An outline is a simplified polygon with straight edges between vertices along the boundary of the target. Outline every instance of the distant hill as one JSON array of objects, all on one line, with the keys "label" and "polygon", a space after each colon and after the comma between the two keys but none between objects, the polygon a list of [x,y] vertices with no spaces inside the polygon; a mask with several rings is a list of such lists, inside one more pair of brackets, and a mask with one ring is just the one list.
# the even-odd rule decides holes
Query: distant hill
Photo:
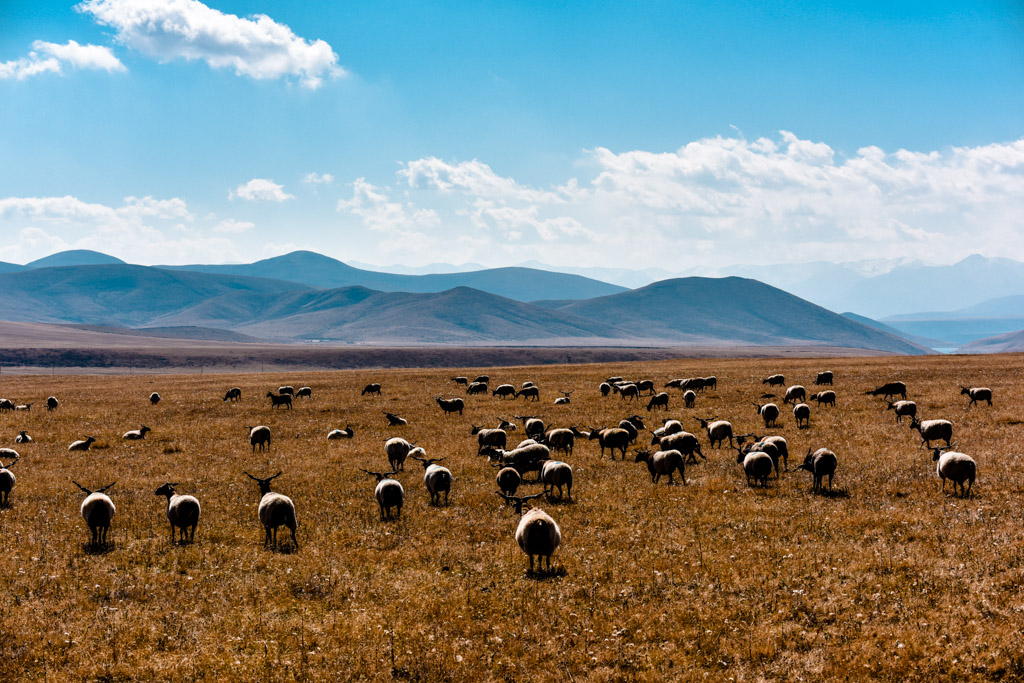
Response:
[{"label": "distant hill", "polygon": [[160,266],[165,269],[271,278],[290,281],[321,288],[333,288],[359,286],[379,291],[421,293],[440,292],[459,287],[469,287],[519,301],[528,301],[551,298],[554,294],[567,299],[583,299],[626,291],[623,287],[576,275],[523,268],[499,268],[465,272],[422,275],[407,275],[378,272],[358,269],[332,258],[314,252],[298,251],[248,264]]},{"label": "distant hill", "polygon": [[4,262],[0,262],[0,273],[15,272],[21,271],[26,269],[26,267],[21,265],[10,263]]},{"label": "distant hill", "polygon": [[908,340],[915,343],[932,349],[947,348],[953,345],[947,340],[943,340],[918,336],[906,333],[896,328],[867,317],[850,312],[840,314],[844,317],[876,329]]},{"label": "distant hill", "polygon": [[41,268],[92,265],[107,265],[126,264],[122,260],[112,256],[91,250],[69,250],[67,251],[59,252],[26,264],[25,268]]},{"label": "distant hill", "polygon": [[961,347],[957,352],[966,353],[999,353],[1024,352],[1024,329],[973,341]]}]

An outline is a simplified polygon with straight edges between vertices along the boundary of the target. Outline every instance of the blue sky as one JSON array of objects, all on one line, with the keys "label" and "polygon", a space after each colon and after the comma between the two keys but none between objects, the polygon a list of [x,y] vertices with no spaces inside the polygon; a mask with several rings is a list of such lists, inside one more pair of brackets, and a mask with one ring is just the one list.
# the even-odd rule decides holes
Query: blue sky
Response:
[{"label": "blue sky", "polygon": [[851,3],[822,8],[818,3],[379,3],[199,2],[195,0],[89,0],[83,3],[4,0],[0,19],[0,260],[22,262],[64,247],[96,248],[142,264],[251,260],[301,247],[347,260],[415,265],[438,261],[503,265],[534,259],[556,264],[683,267],[690,265],[904,257],[949,262],[976,251],[1024,258],[1024,10],[1020,3]]}]

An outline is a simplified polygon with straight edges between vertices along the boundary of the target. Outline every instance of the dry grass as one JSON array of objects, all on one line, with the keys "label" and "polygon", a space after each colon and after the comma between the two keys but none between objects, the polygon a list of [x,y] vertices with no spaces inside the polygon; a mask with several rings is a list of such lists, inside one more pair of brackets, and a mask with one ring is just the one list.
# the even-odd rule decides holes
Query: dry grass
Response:
[{"label": "dry grass", "polygon": [[[0,380],[0,395],[37,403],[32,412],[0,415],[0,446],[11,446],[18,429],[28,429],[38,443],[22,447],[11,508],[1,510],[0,679],[407,679],[420,680],[823,679],[1024,679],[1024,555],[1023,356],[802,360],[700,360],[491,370],[493,381],[537,381],[544,399],[537,407],[469,396],[466,416],[444,418],[431,397],[457,395],[447,378],[478,369],[358,371],[311,374],[131,377],[5,377]],[[686,411],[674,392],[669,413],[695,429],[691,414],[715,414],[747,432],[760,426],[749,400],[763,393],[758,378],[777,371],[806,385],[824,367],[836,370],[839,407],[814,409],[810,429],[798,431],[788,410],[782,428],[796,460],[810,447],[829,446],[840,458],[834,497],[811,495],[809,474],[789,472],[763,490],[748,488],[732,452],[707,450],[709,461],[687,468],[688,486],[653,486],[642,464],[598,459],[596,442],[579,444],[575,455],[577,503],[543,505],[562,525],[555,577],[526,577],[526,560],[511,537],[517,520],[495,495],[494,470],[476,455],[469,425],[528,410],[558,425],[608,425],[633,411],[613,396],[602,400],[594,387],[610,373],[658,379],[716,373],[720,386]],[[879,381],[905,379],[924,416],[950,418],[960,445],[979,464],[979,479],[969,500],[941,494],[931,458],[913,433],[862,392]],[[415,462],[401,478],[408,495],[401,522],[382,523],[372,496],[374,481],[356,468],[384,469],[383,440],[396,433],[418,440],[432,457],[445,456],[456,478],[450,508],[431,508]],[[264,551],[256,513],[258,491],[241,470],[262,474],[285,470],[274,486],[297,503],[300,548],[297,553]],[[78,507],[83,498],[67,479],[95,488],[117,479],[112,550],[93,552]],[[167,479],[200,498],[204,511],[194,546],[171,546],[162,500],[152,492]],[[265,391],[284,383],[313,386],[313,400],[297,400],[295,411],[270,411]],[[269,454],[250,454],[243,424],[271,425],[275,442]],[[996,406],[969,410],[956,383],[992,385]],[[93,454],[68,454],[66,446],[86,433],[99,438]],[[326,442],[327,430],[348,423],[357,431],[353,441]],[[154,430],[144,442],[121,442],[120,434],[145,423]],[[360,398],[361,386],[378,377],[385,385],[384,397]],[[406,428],[386,429],[382,408],[409,418]],[[559,389],[576,389],[571,407],[550,405]],[[240,404],[222,403],[223,391],[236,384],[244,390]],[[60,411],[47,414],[41,402],[52,392],[63,400]],[[164,399],[154,408],[146,398],[155,389]]]}]

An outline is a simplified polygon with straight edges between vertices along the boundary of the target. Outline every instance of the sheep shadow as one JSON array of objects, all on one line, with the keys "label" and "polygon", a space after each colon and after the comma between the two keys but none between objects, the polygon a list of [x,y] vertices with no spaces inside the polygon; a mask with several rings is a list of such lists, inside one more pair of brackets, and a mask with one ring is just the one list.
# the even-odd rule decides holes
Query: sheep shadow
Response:
[{"label": "sheep shadow", "polygon": [[567,572],[563,566],[559,566],[550,570],[536,570],[532,571],[528,569],[525,573],[525,578],[536,581],[542,581],[555,578],[561,578],[567,576]]},{"label": "sheep shadow", "polygon": [[291,555],[298,552],[298,546],[292,543],[286,543],[288,544],[273,546],[268,546],[264,548],[269,552],[282,555]]},{"label": "sheep shadow", "polygon": [[847,499],[852,496],[846,488],[837,488],[833,490],[823,489],[817,492],[810,491],[811,495],[813,495],[829,499]]},{"label": "sheep shadow", "polygon": [[95,544],[90,541],[82,544],[82,550],[85,555],[94,556],[100,556],[105,555],[114,551],[117,546],[112,542],[105,545]]}]

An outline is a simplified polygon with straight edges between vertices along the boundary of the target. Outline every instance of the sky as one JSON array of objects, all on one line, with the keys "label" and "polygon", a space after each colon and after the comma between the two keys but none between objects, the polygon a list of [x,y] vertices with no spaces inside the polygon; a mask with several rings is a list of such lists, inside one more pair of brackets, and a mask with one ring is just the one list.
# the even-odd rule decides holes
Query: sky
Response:
[{"label": "sky", "polygon": [[302,249],[369,264],[478,263],[495,267],[534,260],[554,265],[644,268],[891,259],[951,263],[973,253],[1024,259],[1024,4],[1017,2],[651,2],[246,2],[231,0],[0,0],[0,261],[23,263],[63,249],[88,247],[141,264],[245,262]]}]

